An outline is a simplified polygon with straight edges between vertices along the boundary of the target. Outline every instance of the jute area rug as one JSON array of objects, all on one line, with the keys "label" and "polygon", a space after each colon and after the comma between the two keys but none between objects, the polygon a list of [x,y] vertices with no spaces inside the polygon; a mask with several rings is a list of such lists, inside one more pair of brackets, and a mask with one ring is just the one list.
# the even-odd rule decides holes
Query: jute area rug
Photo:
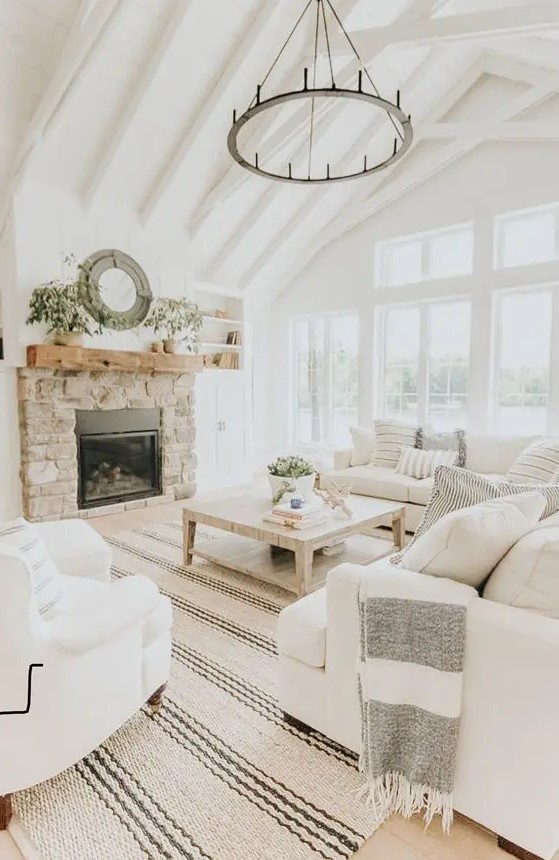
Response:
[{"label": "jute area rug", "polygon": [[[277,613],[294,599],[288,593],[202,561],[182,566],[182,535],[179,522],[155,525],[110,539],[114,554],[114,576],[141,574],[151,577],[174,604],[172,676],[162,710],[154,719],[142,710],[85,760],[49,782],[16,796],[15,807],[21,822],[44,860],[188,860],[302,860],[351,857],[371,832],[364,803],[355,797],[362,781],[357,769],[355,756],[317,733],[306,733],[284,723],[276,699],[277,667],[275,629]],[[379,554],[387,544],[379,542]]]}]

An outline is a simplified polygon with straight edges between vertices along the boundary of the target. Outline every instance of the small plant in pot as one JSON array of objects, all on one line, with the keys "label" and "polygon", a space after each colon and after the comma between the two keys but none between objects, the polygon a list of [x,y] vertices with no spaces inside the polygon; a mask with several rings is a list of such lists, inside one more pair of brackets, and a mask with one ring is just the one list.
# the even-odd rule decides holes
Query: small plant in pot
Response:
[{"label": "small plant in pot", "polygon": [[272,494],[272,503],[277,505],[286,494],[295,494],[302,497],[306,501],[312,499],[315,480],[315,469],[312,463],[297,455],[279,457],[268,466],[268,473]]},{"label": "small plant in pot", "polygon": [[66,280],[56,279],[44,283],[33,290],[29,304],[29,314],[26,321],[28,325],[39,324],[46,324],[48,333],[55,344],[74,346],[83,344],[83,334],[100,333],[100,329],[94,329],[94,324],[81,303],[79,293],[79,287],[77,279]]},{"label": "small plant in pot", "polygon": [[[147,328],[152,329],[156,335],[161,335],[164,351],[173,354],[177,352],[179,342],[182,342],[189,353],[197,353],[199,349],[200,333],[203,321],[202,315],[194,302],[184,298],[169,298],[164,297],[155,299],[143,324]],[[161,351],[160,340],[153,345],[154,351]]]}]

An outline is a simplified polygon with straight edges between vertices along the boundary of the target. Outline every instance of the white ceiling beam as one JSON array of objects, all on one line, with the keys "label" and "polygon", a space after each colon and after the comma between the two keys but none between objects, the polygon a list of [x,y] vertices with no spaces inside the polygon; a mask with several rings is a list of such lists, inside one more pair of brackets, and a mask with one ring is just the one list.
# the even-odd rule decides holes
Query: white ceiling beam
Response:
[{"label": "white ceiling beam", "polygon": [[120,153],[135,118],[143,105],[162,66],[173,44],[177,38],[188,11],[193,6],[193,0],[175,0],[172,15],[164,26],[156,46],[152,51],[132,91],[126,99],[125,105],[116,122],[105,140],[102,154],[85,182],[82,193],[82,202],[86,208],[90,208],[101,194],[111,165]]},{"label": "white ceiling beam", "polygon": [[[213,209],[224,202],[230,195],[235,193],[242,184],[247,181],[249,175],[234,162],[228,169],[205,199],[194,216],[190,225],[191,236],[195,238],[205,224]],[[308,108],[303,106],[258,149],[261,161],[272,156],[295,136],[308,117]],[[398,20],[412,22],[424,16],[429,16],[446,2],[446,0],[412,0],[411,4],[404,11]],[[355,77],[355,62],[348,62],[346,69],[339,76],[339,85],[348,86]],[[365,60],[368,64],[389,45],[389,41],[380,37]],[[342,20],[355,4],[355,0],[347,0],[336,9]],[[252,137],[247,146],[254,148]]]},{"label": "white ceiling beam", "polygon": [[[212,190],[206,197],[194,215],[189,226],[190,234],[194,239],[203,227],[208,217],[216,206],[220,205],[242,185],[246,182],[250,175],[233,161],[219,179]],[[245,149],[259,152],[259,157],[262,162],[274,156],[278,149],[290,142],[299,132],[302,124],[308,119],[308,107],[303,105],[267,139],[261,141],[266,132],[266,124],[256,131],[245,144]],[[299,60],[292,69],[291,80],[294,89],[302,87],[301,73],[305,64],[305,60]],[[355,64],[348,62],[346,67],[339,76],[340,85],[345,86],[355,77]],[[343,18],[355,4],[356,0],[343,0],[338,9],[338,14]]]},{"label": "white ceiling beam", "polygon": [[534,34],[550,28],[559,28],[559,10],[556,2],[531,2],[524,6],[504,6],[503,8],[420,20],[414,23],[397,21],[391,24],[367,30],[352,31],[350,35],[361,53],[367,53],[381,41],[394,44],[440,44],[460,41]]},{"label": "white ceiling beam", "polygon": [[62,49],[58,63],[29,124],[14,163],[11,181],[3,197],[0,212],[0,223],[3,231],[10,210],[12,197],[17,191],[37,149],[57,117],[86,64],[100,43],[106,30],[116,15],[123,7],[126,0],[90,0],[90,2],[81,2]]},{"label": "white ceiling beam", "polygon": [[493,123],[490,119],[477,122],[446,122],[425,124],[422,128],[422,139],[447,140],[460,137],[480,135],[489,140],[521,140],[529,141],[546,140],[559,142],[559,121],[522,121]]},{"label": "white ceiling beam", "polygon": [[[483,135],[475,134],[467,138],[449,143],[444,152],[434,152],[433,157],[421,163],[416,170],[410,171],[390,183],[377,194],[367,199],[357,210],[352,212],[346,219],[340,221],[338,213],[325,225],[320,234],[304,256],[290,274],[293,276],[312,260],[315,255],[327,244],[338,239],[346,232],[354,228],[400,197],[419,185],[482,143],[484,139]],[[550,76],[545,85],[535,87],[513,100],[502,111],[494,113],[495,122],[505,122],[512,119],[526,109],[543,101],[559,86],[559,76]]]},{"label": "white ceiling beam", "polygon": [[261,0],[258,13],[254,17],[242,41],[238,44],[222,70],[219,79],[212,87],[196,117],[188,122],[188,126],[169,161],[163,168],[154,185],[149,191],[142,204],[140,215],[144,223],[151,217],[169,192],[177,174],[195,141],[202,136],[207,125],[218,110],[228,113],[234,104],[240,80],[262,54],[262,45],[271,35],[280,31],[282,20],[285,16],[276,0]]},{"label": "white ceiling beam", "polygon": [[[243,275],[242,282],[249,283],[257,279],[262,269],[267,266],[276,254],[285,253],[285,247],[299,232],[301,223],[305,220],[313,217],[317,209],[322,205],[330,190],[329,186],[321,186],[314,190],[305,204],[284,227],[278,235],[274,235],[273,239]],[[440,69],[440,58],[432,51],[430,55],[402,86],[402,90],[412,99],[414,95],[421,87],[429,76],[436,76]],[[341,160],[345,161],[363,152],[363,148],[375,133],[376,127],[382,122],[382,118],[378,118],[374,124],[366,129],[344,155]],[[388,174],[382,170],[376,177],[369,180],[357,180],[352,184],[356,187],[359,182],[364,183],[370,189],[371,183],[378,184],[385,182]],[[478,78],[480,71],[477,61],[475,65],[475,73]],[[459,85],[463,86],[465,76],[461,76]]]}]

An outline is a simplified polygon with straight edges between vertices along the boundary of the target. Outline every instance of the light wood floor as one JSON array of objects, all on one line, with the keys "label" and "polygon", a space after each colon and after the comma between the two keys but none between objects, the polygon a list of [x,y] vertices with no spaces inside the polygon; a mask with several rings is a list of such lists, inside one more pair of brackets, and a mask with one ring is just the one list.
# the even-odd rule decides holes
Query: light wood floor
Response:
[{"label": "light wood floor", "polygon": [[[443,835],[439,822],[434,822],[426,833],[421,819],[417,818],[407,821],[394,815],[362,848],[355,856],[355,860],[449,860],[504,860],[511,857],[497,847],[495,837],[473,823],[458,816],[455,820],[450,836]],[[177,502],[120,514],[108,515],[87,521],[102,534],[108,535],[154,522],[162,522],[180,518],[181,503]],[[0,860],[24,860],[8,833],[0,833]],[[222,490],[216,492],[216,496],[224,494]],[[234,487],[228,493],[234,494]]]}]

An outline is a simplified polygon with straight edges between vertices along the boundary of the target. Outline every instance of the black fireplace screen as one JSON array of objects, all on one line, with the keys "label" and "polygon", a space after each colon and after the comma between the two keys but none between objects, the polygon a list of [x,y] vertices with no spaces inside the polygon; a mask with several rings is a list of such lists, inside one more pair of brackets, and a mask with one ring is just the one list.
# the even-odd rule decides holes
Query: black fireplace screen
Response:
[{"label": "black fireplace screen", "polygon": [[132,409],[130,410],[78,411],[76,415],[76,429],[78,448],[78,504],[80,509],[131,500],[144,498],[161,494],[161,481],[160,410]]}]

